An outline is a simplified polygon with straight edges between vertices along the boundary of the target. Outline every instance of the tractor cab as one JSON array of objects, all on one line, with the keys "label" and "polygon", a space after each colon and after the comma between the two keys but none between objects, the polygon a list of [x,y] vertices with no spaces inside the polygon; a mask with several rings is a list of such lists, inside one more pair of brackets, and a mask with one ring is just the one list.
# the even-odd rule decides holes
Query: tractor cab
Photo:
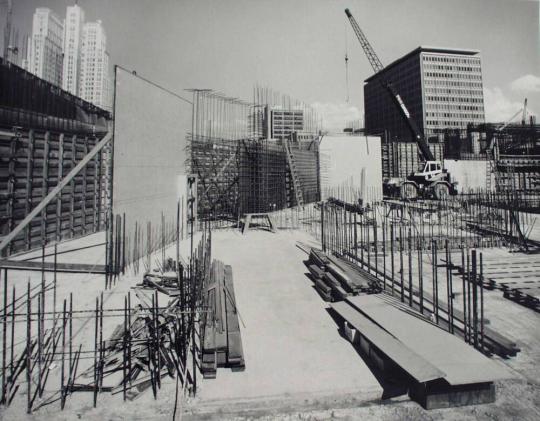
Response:
[{"label": "tractor cab", "polygon": [[443,178],[443,169],[440,161],[426,161],[421,172],[414,173],[415,180],[422,179],[426,182],[429,182],[439,180]]}]

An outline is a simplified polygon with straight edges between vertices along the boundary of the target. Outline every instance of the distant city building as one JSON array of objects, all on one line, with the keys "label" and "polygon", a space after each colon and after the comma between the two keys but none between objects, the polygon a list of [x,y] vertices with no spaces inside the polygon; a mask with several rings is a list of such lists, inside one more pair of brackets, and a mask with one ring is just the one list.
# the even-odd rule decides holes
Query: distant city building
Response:
[{"label": "distant city building", "polygon": [[293,109],[275,109],[269,108],[267,111],[267,119],[269,116],[270,126],[269,124],[270,133],[270,137],[276,139],[283,139],[289,137],[294,132],[300,132],[304,130],[304,110],[300,109],[297,110]]},{"label": "distant city building", "polygon": [[88,22],[83,25],[83,32],[81,54],[81,66],[79,84],[79,96],[85,100],[105,109],[110,110],[110,98],[109,63],[109,56],[106,47],[107,41],[106,34],[100,20],[96,22]]},{"label": "distant city building", "polygon": [[427,139],[433,141],[443,141],[445,132],[449,130],[457,130],[463,133],[469,123],[484,123],[484,107],[480,51],[429,47],[419,47],[385,67],[382,71],[365,80],[364,91],[365,126],[367,133],[380,133],[386,130],[390,138],[405,141],[411,141],[412,137],[402,117],[385,88],[381,85],[380,81],[390,81],[400,95],[414,120]]},{"label": "distant city building", "polygon": [[67,91],[78,96],[78,90],[80,75],[83,27],[85,19],[84,11],[77,5],[67,7],[66,16],[64,23],[64,45],[63,43],[64,54],[62,88]]},{"label": "distant city building", "polygon": [[30,72],[47,81],[58,86],[62,85],[62,72],[63,24],[56,14],[47,8],[37,8],[34,14],[28,64],[27,67]]}]

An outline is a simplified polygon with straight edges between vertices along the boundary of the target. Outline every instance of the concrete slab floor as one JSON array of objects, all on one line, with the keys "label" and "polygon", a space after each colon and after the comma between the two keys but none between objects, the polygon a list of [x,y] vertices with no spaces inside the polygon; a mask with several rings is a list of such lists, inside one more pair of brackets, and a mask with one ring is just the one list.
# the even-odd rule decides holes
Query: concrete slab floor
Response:
[{"label": "concrete slab floor", "polygon": [[[213,257],[232,265],[238,307],[244,324],[241,328],[246,360],[246,371],[234,373],[220,368],[216,380],[198,380],[199,392],[197,398],[178,403],[184,418],[235,419],[364,419],[448,419],[531,420],[540,418],[540,386],[537,379],[539,355],[538,314],[503,298],[498,291],[486,293],[486,314],[496,329],[519,340],[522,351],[518,356],[501,362],[522,375],[520,380],[498,383],[497,401],[493,404],[443,410],[425,411],[415,403],[394,399],[380,406],[382,388],[351,345],[337,333],[337,325],[325,310],[327,306],[314,289],[305,274],[307,270],[302,262],[308,256],[295,246],[296,241],[311,243],[313,238],[298,230],[280,231],[275,234],[263,231],[250,231],[244,235],[232,230],[213,231]],[[171,419],[174,405],[175,387],[173,379],[165,379],[156,401],[149,390],[132,402],[123,403],[121,395],[100,394],[97,409],[92,409],[92,396],[88,393],[77,393],[68,399],[65,410],[61,411],[57,402],[30,416],[25,415],[24,392],[15,406],[0,410],[0,419],[70,420],[75,419]],[[92,308],[104,284],[102,276],[76,279],[76,275],[59,274],[58,302],[74,292],[74,304],[77,309]],[[124,295],[132,285],[140,281],[142,274],[136,276],[130,273],[121,279],[112,290],[105,293],[106,308],[122,306]],[[77,343],[91,346],[93,335],[93,318],[73,320]],[[59,261],[72,261],[84,263],[100,262],[103,255],[102,247],[59,256]],[[29,275],[32,285],[39,284],[40,272],[16,274],[14,270],[10,275],[10,283],[25,284]],[[508,257],[508,252],[493,250],[484,252],[489,261]],[[110,333],[118,321],[114,318],[104,325],[104,338]],[[83,245],[102,242],[98,235],[75,243]],[[47,389],[52,394],[56,389],[57,379],[53,379]],[[188,242],[182,242],[181,250],[188,251]],[[430,283],[426,278],[424,285],[429,289]],[[174,256],[174,246],[167,255]],[[430,262],[424,261],[426,272]]]},{"label": "concrete slab floor", "polygon": [[212,239],[212,251],[213,257],[233,266],[234,285],[238,307],[243,324],[241,329],[247,369],[243,372],[232,372],[226,369],[218,369],[217,379],[202,381],[197,397],[189,406],[195,411],[201,411],[206,404],[215,407],[220,400],[225,406],[227,402],[254,400],[288,400],[297,396],[300,402],[315,397],[355,395],[361,401],[380,399],[383,391],[377,380],[350,344],[339,335],[336,324],[326,310],[327,305],[318,294],[305,274],[307,270],[302,261],[308,256],[294,244],[298,241],[309,241],[309,236],[301,232],[282,231],[275,233],[260,231],[251,231],[244,235],[231,231],[214,233]]}]

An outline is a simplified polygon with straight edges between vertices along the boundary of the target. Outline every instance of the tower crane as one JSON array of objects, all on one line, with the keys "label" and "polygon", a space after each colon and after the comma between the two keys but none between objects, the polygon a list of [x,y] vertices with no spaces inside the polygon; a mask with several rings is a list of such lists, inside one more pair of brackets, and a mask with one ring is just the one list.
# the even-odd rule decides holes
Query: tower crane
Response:
[{"label": "tower crane", "polygon": [[[443,167],[441,162],[436,160],[426,141],[407,108],[403,100],[391,82],[383,78],[379,78],[380,83],[389,94],[404,120],[411,134],[419,148],[419,153],[424,162],[423,171],[410,174],[406,180],[392,179],[385,181],[385,190],[391,193],[399,193],[402,199],[415,199],[419,196],[428,197],[433,197],[437,199],[444,199],[450,194],[458,194],[455,187],[456,183],[451,181],[450,175]],[[349,10],[345,8],[345,12],[371,66],[376,74],[380,72],[385,68]]]}]

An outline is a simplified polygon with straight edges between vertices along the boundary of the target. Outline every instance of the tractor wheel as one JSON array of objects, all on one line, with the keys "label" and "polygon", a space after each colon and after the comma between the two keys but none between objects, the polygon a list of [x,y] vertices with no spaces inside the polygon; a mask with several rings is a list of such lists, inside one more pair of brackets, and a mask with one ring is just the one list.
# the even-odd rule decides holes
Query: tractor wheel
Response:
[{"label": "tractor wheel", "polygon": [[418,194],[417,189],[415,185],[410,183],[405,183],[400,186],[400,196],[402,200],[413,200],[417,198]]},{"label": "tractor wheel", "polygon": [[447,185],[442,183],[437,183],[433,188],[433,194],[436,200],[447,200],[449,196],[449,189]]}]

